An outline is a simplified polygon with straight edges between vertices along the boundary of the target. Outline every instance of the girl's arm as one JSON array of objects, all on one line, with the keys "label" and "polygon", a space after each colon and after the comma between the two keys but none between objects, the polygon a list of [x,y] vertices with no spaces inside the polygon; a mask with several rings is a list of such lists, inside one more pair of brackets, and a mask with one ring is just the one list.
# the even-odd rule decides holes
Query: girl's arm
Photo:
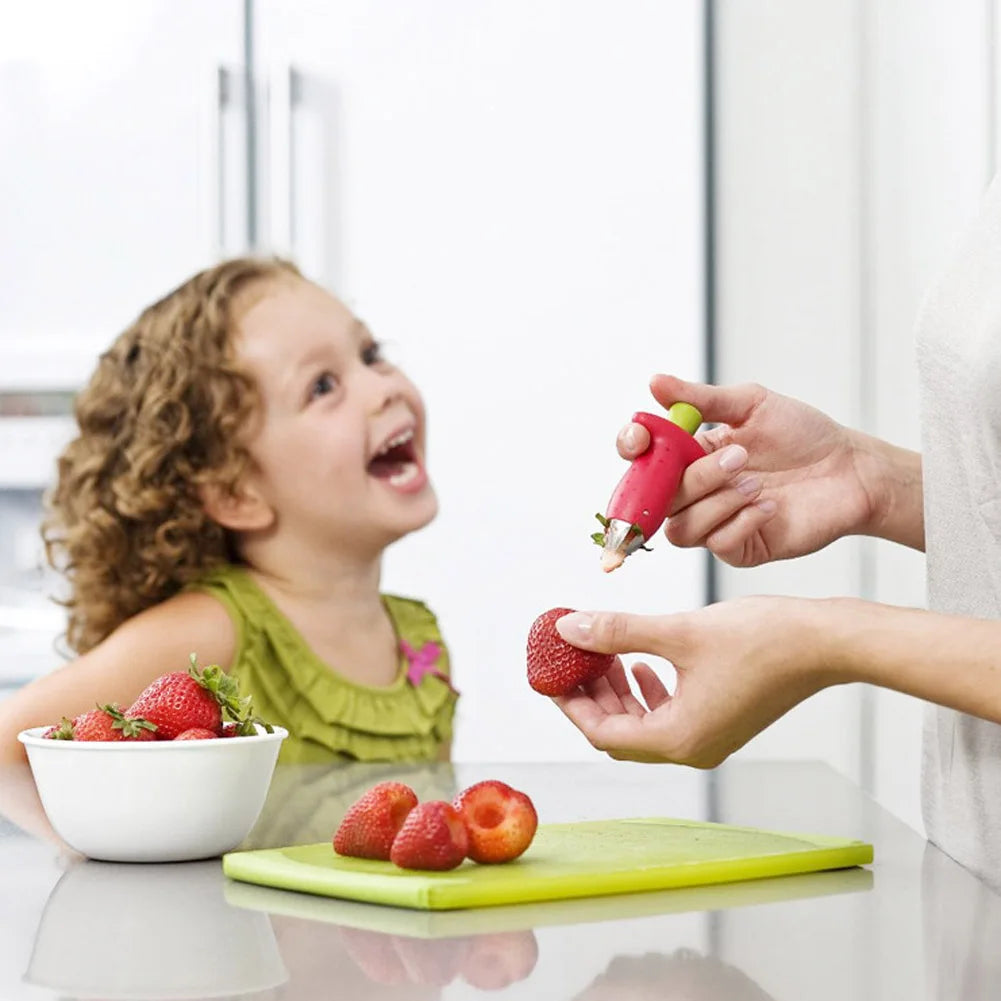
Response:
[{"label": "girl's arm", "polygon": [[[129,706],[148,684],[164,673],[187,668],[189,655],[194,652],[202,666],[215,663],[227,670],[235,653],[236,631],[225,608],[213,597],[200,593],[186,593],[177,596],[128,620],[98,646],[71,662],[30,683],[0,704],[0,765],[26,760],[23,746],[16,740],[17,732],[30,727],[56,723],[64,716],[71,718],[105,703],[113,702]],[[5,800],[0,789],[0,803]]]},{"label": "girl's arm", "polygon": [[576,613],[560,619],[556,627],[566,640],[581,648],[610,653],[646,652],[668,659],[677,670],[677,685],[672,695],[648,665],[636,664],[633,669],[643,701],[635,697],[620,664],[586,688],[555,701],[594,746],[618,758],[674,762],[701,767],[714,767],[794,706],[826,686],[865,681],[1001,724],[1001,623],[847,599],[816,600],[778,597],[753,597],[724,602],[691,612],[662,616],[646,616],[617,613]]}]

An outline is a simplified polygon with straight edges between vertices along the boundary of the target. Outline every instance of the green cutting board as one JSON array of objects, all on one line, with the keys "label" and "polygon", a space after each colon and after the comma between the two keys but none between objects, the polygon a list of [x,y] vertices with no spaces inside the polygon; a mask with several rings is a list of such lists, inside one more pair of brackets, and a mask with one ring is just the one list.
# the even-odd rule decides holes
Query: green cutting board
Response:
[{"label": "green cutting board", "polygon": [[399,869],[393,863],[336,856],[330,843],[231,853],[223,857],[223,872],[232,879],[331,897],[426,910],[447,910],[696,886],[864,865],[873,861],[873,846],[862,842],[812,835],[789,834],[668,818],[642,818],[541,825],[529,850],[519,859],[503,865],[478,865],[467,861],[457,869],[442,874]]}]

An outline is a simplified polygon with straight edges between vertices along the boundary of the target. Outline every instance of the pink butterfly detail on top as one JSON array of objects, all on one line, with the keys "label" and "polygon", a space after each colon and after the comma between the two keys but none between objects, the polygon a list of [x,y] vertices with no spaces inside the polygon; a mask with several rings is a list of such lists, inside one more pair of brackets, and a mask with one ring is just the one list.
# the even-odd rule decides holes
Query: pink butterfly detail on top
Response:
[{"label": "pink butterfly detail on top", "polygon": [[420,685],[426,675],[433,675],[452,687],[448,677],[435,666],[442,652],[441,645],[432,641],[426,642],[419,650],[415,650],[406,640],[400,640],[400,649],[408,661],[407,679],[415,687]]}]

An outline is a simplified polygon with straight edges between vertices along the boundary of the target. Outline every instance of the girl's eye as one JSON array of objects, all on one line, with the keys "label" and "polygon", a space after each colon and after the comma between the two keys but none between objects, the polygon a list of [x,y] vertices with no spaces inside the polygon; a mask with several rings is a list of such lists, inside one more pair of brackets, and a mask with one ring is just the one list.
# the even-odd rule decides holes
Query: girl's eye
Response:
[{"label": "girl's eye", "polygon": [[309,400],[312,401],[320,397],[325,396],[333,392],[337,386],[337,379],[331,372],[324,372],[314,380],[310,387],[309,396]]},{"label": "girl's eye", "polygon": [[374,365],[385,361],[383,353],[382,345],[377,342],[373,342],[365,347],[362,352],[362,359],[366,365]]}]

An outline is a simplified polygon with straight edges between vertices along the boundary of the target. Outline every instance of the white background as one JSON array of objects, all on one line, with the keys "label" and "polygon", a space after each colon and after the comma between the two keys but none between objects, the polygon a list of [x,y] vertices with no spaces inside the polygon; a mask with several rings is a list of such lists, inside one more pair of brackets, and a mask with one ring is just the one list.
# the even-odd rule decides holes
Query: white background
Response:
[{"label": "white background", "polygon": [[264,5],[261,61],[278,77],[291,64],[303,80],[304,105],[296,111],[297,141],[335,148],[326,177],[297,177],[296,204],[327,206],[324,212],[297,211],[296,229],[312,252],[304,262],[344,296],[415,378],[429,404],[430,470],[441,499],[441,515],[429,529],[398,544],[386,557],[385,588],[423,597],[440,617],[462,699],[455,745],[457,760],[556,760],[597,755],[551,706],[525,684],[525,642],[532,619],[551,606],[673,610],[701,603],[703,557],[694,552],[641,553],[616,575],[603,575],[590,536],[624,467],[614,451],[615,432],[635,410],[655,406],[646,388],[649,375],[665,366],[695,378],[701,373],[700,25],[698,4],[634,0],[612,16],[603,3],[438,2],[433,20],[404,0],[302,3]]},{"label": "white background", "polygon": [[[625,466],[614,452],[615,433],[636,409],[651,407],[647,378],[660,367],[698,378],[702,362],[700,4],[633,0],[612,12],[603,3],[438,2],[432,15],[405,0],[258,3],[256,61],[263,247],[293,252],[306,271],[344,297],[415,379],[428,403],[430,470],[441,499],[441,515],[430,529],[400,543],[387,554],[384,589],[422,597],[439,614],[463,697],[455,746],[456,759],[572,759],[598,756],[546,700],[531,692],[525,680],[524,643],[534,616],[554,605],[670,610],[701,603],[704,557],[659,546],[611,577],[601,574],[591,532]],[[0,246],[6,308],[0,316],[0,338],[16,360],[38,336],[59,346],[108,340],[147,302],[215,258],[220,240],[215,222],[219,199],[232,211],[246,182],[232,165],[246,136],[215,131],[217,65],[228,65],[243,26],[212,5],[151,3],[143,12],[92,3],[86,23],[71,22],[80,45],[88,30],[101,34],[103,65],[95,78],[44,45],[45,26],[63,6],[50,0],[27,17],[3,71],[14,105],[22,157],[5,168],[24,201]],[[65,271],[73,278],[66,295],[39,298]],[[294,111],[289,107],[289,68],[301,82]],[[121,14],[122,28],[110,40],[103,28]],[[163,66],[177,49],[177,75]]]},{"label": "white background", "polygon": [[[721,382],[754,380],[817,406],[839,420],[906,447],[919,449],[918,389],[912,330],[921,298],[948,256],[993,173],[997,82],[992,55],[993,4],[843,0],[773,0],[756,4],[719,3],[719,311]],[[833,763],[919,831],[920,702],[903,695],[854,687],[822,693],[780,721],[746,748],[743,756],[816,756]],[[747,571],[722,570],[723,596],[757,592],[858,595],[895,605],[924,605],[924,555],[882,542],[847,538],[813,557]]]},{"label": "white background", "polygon": [[[699,376],[702,321],[701,3],[636,0],[620,4],[437,1],[430,10],[396,0],[339,3],[263,0],[257,27],[262,229],[269,246],[290,251],[361,313],[424,390],[429,404],[431,470],[443,504],[436,525],[397,546],[386,559],[386,587],[426,598],[442,619],[464,697],[456,745],[458,759],[588,758],[594,753],[523,681],[523,640],[534,614],[553,604],[668,610],[701,601],[701,557],[658,547],[610,577],[600,575],[587,537],[622,468],[612,448],[615,431],[634,409],[649,406],[645,378],[659,368]],[[814,0],[718,2],[718,372],[722,381],[757,380],[906,446],[918,446],[917,390],[910,335],[920,298],[975,206],[993,168],[995,136],[994,1]],[[147,302],[239,242],[245,179],[240,107],[219,108],[218,67],[240,71],[242,25],[236,0],[71,5],[50,1],[0,10],[0,185],[0,380],[16,380],[18,358],[57,369],[75,354],[93,355]],[[854,689],[826,693],[790,714],[742,751],[744,757],[822,758],[859,781],[916,827],[920,708],[906,697]],[[859,594],[904,605],[923,603],[923,558],[881,544],[850,539],[807,561],[721,575],[721,593]],[[290,66],[302,85],[294,110],[287,101]]]}]

